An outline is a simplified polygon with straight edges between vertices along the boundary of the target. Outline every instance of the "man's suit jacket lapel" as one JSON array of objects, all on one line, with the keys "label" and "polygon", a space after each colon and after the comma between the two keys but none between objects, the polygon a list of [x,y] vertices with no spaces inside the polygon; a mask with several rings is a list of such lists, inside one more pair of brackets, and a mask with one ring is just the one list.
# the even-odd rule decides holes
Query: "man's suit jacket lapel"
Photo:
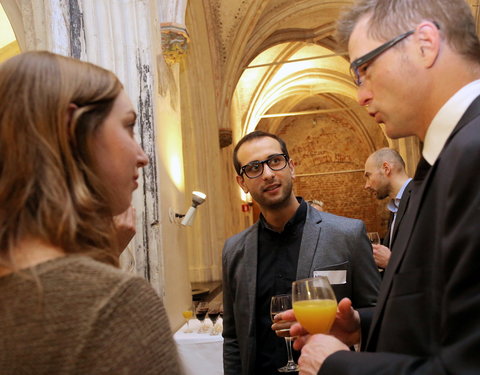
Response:
[{"label": "man's suit jacket lapel", "polygon": [[[387,267],[385,271],[379,294],[377,301],[377,305],[373,317],[366,346],[366,351],[375,351],[375,348],[382,318],[386,301],[391,289],[394,274],[400,265],[410,241],[411,234],[418,216],[419,210],[427,181],[430,174],[429,172],[423,182],[415,181],[420,184],[410,199],[409,208],[405,215],[405,221],[398,234],[400,240],[396,243]],[[422,159],[416,169],[419,169],[421,162],[427,162]]]},{"label": "man's suit jacket lapel", "polygon": [[413,184],[413,180],[411,180],[405,188],[401,198],[399,207],[396,216],[393,229],[391,238],[389,244],[390,244],[390,248],[393,247],[394,242],[401,222],[402,222],[406,209],[409,203],[412,188]]},{"label": "man's suit jacket lapel", "polygon": [[258,239],[259,221],[255,224],[256,228],[248,233],[245,242],[246,275],[246,279],[248,295],[248,299],[246,308],[248,308],[249,314],[249,323],[248,332],[252,332],[254,322],[255,314],[256,287],[257,275],[258,246]]},{"label": "man's suit jacket lapel", "polygon": [[[410,242],[412,232],[416,222],[426,188],[429,184],[435,169],[442,157],[442,151],[432,168],[424,167],[429,164],[422,157],[417,168],[416,175],[414,179],[413,192],[410,199],[409,208],[405,216],[405,222],[399,231],[398,235],[401,240],[397,242],[384,275],[374,315],[372,321],[366,347],[366,351],[375,351],[379,332],[386,301],[390,292],[394,276],[402,261]],[[480,115],[480,95],[474,101],[467,110],[447,140],[444,149],[448,145],[460,129],[475,118]]]},{"label": "man's suit jacket lapel", "polygon": [[390,248],[390,241],[391,227],[393,220],[394,214],[390,210],[389,214],[389,218],[387,227],[387,231],[382,243],[382,245],[386,246],[386,247]]},{"label": "man's suit jacket lapel", "polygon": [[321,225],[318,224],[322,221],[320,212],[311,207],[308,207],[306,220],[304,226],[298,261],[296,277],[297,280],[312,277],[312,266],[317,251],[323,251],[322,249],[318,249],[317,245],[321,231]]}]

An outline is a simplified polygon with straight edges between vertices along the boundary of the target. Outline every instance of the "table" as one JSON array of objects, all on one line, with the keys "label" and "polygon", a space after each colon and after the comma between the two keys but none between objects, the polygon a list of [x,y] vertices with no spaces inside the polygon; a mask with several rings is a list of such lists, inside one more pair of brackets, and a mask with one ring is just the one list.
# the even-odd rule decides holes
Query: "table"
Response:
[{"label": "table", "polygon": [[[180,362],[183,368],[185,375],[223,375],[223,337],[221,335],[211,335],[207,333],[198,334],[197,332],[201,322],[193,318],[190,322],[190,326],[194,331],[194,333],[186,333],[182,332],[187,328],[186,324],[179,329],[173,336],[177,347]],[[205,323],[211,327],[212,323],[209,319],[205,319]],[[217,324],[221,322],[221,318],[219,318]]]}]

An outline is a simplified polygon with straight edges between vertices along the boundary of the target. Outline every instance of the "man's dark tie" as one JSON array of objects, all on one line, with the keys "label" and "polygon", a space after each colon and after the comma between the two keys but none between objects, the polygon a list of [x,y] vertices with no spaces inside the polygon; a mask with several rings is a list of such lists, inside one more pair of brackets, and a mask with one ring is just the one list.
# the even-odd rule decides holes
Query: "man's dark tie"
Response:
[{"label": "man's dark tie", "polygon": [[414,178],[413,178],[415,182],[419,182],[423,181],[427,173],[431,167],[431,166],[422,156],[417,166],[417,167]]},{"label": "man's dark tie", "polygon": [[387,247],[390,248],[391,237],[391,233],[394,216],[394,213],[390,211],[390,213],[387,227],[388,229],[382,244]]}]

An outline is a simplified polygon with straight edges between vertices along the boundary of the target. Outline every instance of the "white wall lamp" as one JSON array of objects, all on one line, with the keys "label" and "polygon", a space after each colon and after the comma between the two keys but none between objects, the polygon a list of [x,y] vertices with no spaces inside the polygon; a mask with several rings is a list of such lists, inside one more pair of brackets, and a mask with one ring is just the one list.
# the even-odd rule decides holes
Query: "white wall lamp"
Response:
[{"label": "white wall lamp", "polygon": [[196,207],[203,203],[206,198],[206,194],[196,191],[192,191],[192,205],[188,210],[186,214],[182,214],[176,213],[170,208],[169,214],[171,222],[178,222],[179,219],[183,219],[179,223],[184,226],[191,226],[193,223],[196,211]]}]

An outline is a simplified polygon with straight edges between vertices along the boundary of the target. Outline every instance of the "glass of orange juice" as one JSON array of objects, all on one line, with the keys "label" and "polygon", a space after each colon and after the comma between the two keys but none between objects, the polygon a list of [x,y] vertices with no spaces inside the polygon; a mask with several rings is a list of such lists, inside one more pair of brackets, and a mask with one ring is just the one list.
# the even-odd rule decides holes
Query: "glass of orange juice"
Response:
[{"label": "glass of orange juice", "polygon": [[297,320],[310,334],[323,333],[328,333],[335,319],[337,308],[337,302],[333,291],[327,277],[322,276],[294,281],[292,287],[292,299],[294,312]]},{"label": "glass of orange juice", "polygon": [[189,323],[190,321],[193,317],[194,311],[194,307],[192,302],[182,313],[183,316],[186,321],[187,325],[186,329],[182,332],[187,333],[191,333],[194,331],[190,328]]}]

